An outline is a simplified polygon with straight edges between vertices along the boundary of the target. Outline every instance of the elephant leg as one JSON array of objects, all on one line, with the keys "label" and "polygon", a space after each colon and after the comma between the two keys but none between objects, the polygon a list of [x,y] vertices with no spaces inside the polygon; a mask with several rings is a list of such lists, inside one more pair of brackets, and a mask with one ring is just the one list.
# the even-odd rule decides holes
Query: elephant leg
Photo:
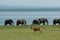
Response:
[{"label": "elephant leg", "polygon": [[45,25],[45,22],[42,24]]},{"label": "elephant leg", "polygon": [[55,25],[56,25],[56,23],[52,24]]},{"label": "elephant leg", "polygon": [[53,25],[56,25],[55,21],[54,23],[53,21]]},{"label": "elephant leg", "polygon": [[60,23],[59,24],[60,26]]},{"label": "elephant leg", "polygon": [[7,23],[4,23],[4,25],[7,25]]},{"label": "elephant leg", "polygon": [[48,21],[47,24],[48,26]]},{"label": "elephant leg", "polygon": [[10,27],[12,24],[9,24]]},{"label": "elephant leg", "polygon": [[59,24],[60,26],[60,23]]},{"label": "elephant leg", "polygon": [[24,25],[23,23],[22,26]]},{"label": "elephant leg", "polygon": [[7,24],[3,24],[6,26],[7,26]]},{"label": "elephant leg", "polygon": [[37,24],[40,25],[40,23]]},{"label": "elephant leg", "polygon": [[16,25],[18,26],[20,24],[17,23]]}]

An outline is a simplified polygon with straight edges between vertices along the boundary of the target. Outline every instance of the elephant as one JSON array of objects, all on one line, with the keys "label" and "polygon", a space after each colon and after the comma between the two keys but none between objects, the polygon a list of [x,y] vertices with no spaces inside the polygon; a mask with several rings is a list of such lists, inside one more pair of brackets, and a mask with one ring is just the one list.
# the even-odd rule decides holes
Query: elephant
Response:
[{"label": "elephant", "polygon": [[5,25],[9,24],[10,25],[14,25],[14,23],[12,19],[9,19],[5,20],[4,26]]},{"label": "elephant", "polygon": [[38,24],[39,25],[40,24],[39,20],[35,19],[34,19],[32,23],[33,26],[34,23],[34,25]]},{"label": "elephant", "polygon": [[41,25],[42,22],[44,26],[46,21],[47,25],[48,25],[48,19],[46,18],[39,18],[38,20],[39,20]]},{"label": "elephant", "polygon": [[18,26],[20,24],[24,25],[25,23],[26,25],[26,20],[22,19],[24,20],[17,20],[16,25]]},{"label": "elephant", "polygon": [[58,23],[60,26],[60,18],[58,19],[54,19],[53,21],[53,25],[56,25]]}]

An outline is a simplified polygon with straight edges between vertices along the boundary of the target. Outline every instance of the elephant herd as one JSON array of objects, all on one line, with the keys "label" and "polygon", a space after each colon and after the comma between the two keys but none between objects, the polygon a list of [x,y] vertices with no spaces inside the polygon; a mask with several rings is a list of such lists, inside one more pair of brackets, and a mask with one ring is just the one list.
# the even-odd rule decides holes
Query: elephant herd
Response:
[{"label": "elephant herd", "polygon": [[32,25],[35,24],[33,25],[38,24],[40,25],[42,22],[44,26],[46,21],[47,25],[48,25],[48,19],[46,18],[40,18],[38,19],[33,20]]},{"label": "elephant herd", "polygon": [[[14,23],[12,19],[8,19],[7,21],[6,19],[4,25],[9,25],[7,24],[12,25],[14,26]],[[26,25],[26,20],[17,20],[16,25],[18,26],[20,24],[24,25],[25,23]]]},{"label": "elephant herd", "polygon": [[[48,19],[46,18],[38,18],[40,19],[35,19],[32,21],[32,25],[37,25],[35,24],[40,25],[42,22],[44,26],[46,22],[48,26]],[[7,24],[11,25],[14,25],[14,23],[12,19],[7,19],[9,20],[5,20],[4,25],[9,25]],[[25,25],[27,24],[26,20],[22,19],[24,20],[17,20],[16,23],[17,27],[20,23],[22,25],[26,24]],[[60,26],[60,18],[56,19],[53,20],[53,25],[56,25],[58,23]]]}]

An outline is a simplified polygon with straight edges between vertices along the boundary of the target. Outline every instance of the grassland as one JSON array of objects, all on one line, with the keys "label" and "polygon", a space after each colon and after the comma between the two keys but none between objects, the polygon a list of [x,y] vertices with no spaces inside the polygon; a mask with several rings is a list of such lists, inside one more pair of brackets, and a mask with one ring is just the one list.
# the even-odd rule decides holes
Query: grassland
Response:
[{"label": "grassland", "polygon": [[0,40],[60,40],[60,26],[58,25],[59,26],[54,25],[56,26],[49,25],[48,26],[46,25],[47,26],[40,25],[42,26],[38,25],[34,25],[39,27],[43,30],[42,31],[41,33],[37,32],[33,33],[35,32],[29,28],[31,27],[28,25],[26,26],[0,26]]}]

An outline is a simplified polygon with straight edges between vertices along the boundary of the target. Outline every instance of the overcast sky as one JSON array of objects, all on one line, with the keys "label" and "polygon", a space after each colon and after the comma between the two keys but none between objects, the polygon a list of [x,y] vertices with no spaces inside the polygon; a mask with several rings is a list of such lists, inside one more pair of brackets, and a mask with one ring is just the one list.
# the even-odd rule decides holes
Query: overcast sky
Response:
[{"label": "overcast sky", "polygon": [[4,5],[11,6],[18,6],[16,5],[21,6],[44,6],[53,7],[57,7],[55,6],[60,7],[60,0],[0,0],[0,5]]}]

